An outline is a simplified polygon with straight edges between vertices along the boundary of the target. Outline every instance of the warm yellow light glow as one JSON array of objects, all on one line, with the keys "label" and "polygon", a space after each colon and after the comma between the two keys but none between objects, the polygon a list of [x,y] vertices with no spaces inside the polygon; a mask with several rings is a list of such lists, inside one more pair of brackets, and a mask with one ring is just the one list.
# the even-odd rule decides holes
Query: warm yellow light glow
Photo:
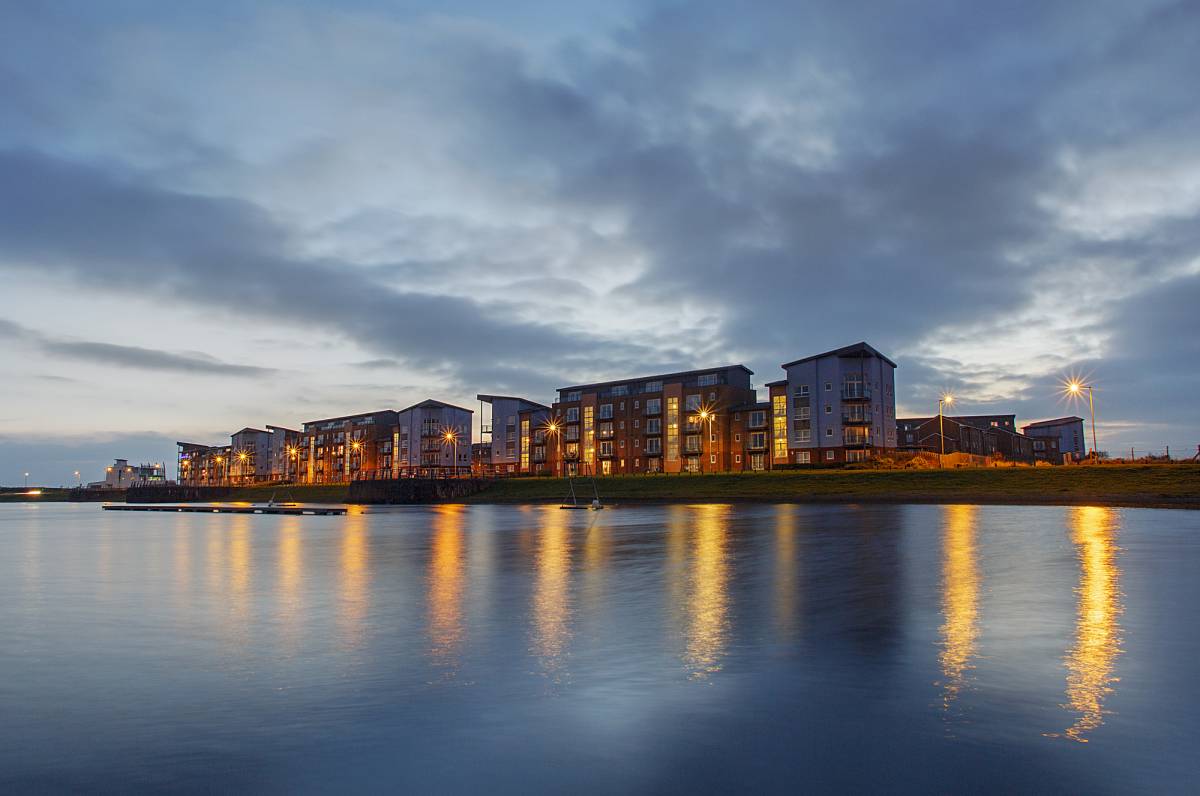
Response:
[{"label": "warm yellow light glow", "polygon": [[452,429],[448,429],[444,432],[443,436],[446,441],[454,441],[457,436],[457,432]]},{"label": "warm yellow light glow", "polygon": [[943,586],[942,609],[944,621],[940,629],[942,649],[939,660],[943,675],[943,707],[947,708],[963,689],[967,681],[967,673],[973,666],[979,629],[978,622],[980,583],[976,549],[977,505],[955,505],[944,508],[943,555]]},{"label": "warm yellow light glow", "polygon": [[31,489],[24,493],[27,495],[34,496],[43,494],[41,489]]},{"label": "warm yellow light glow", "polygon": [[726,547],[729,506],[704,505],[696,508],[696,524],[693,553],[693,591],[690,603],[691,623],[685,658],[695,678],[702,678],[719,671],[728,635],[728,565]]},{"label": "warm yellow light glow", "polygon": [[1103,724],[1105,698],[1114,691],[1112,685],[1120,680],[1113,673],[1116,658],[1121,654],[1119,618],[1123,610],[1116,557],[1119,550],[1115,542],[1120,516],[1117,510],[1103,507],[1080,507],[1071,510],[1072,541],[1075,545],[1081,568],[1080,582],[1077,591],[1077,615],[1074,644],[1066,657],[1068,710],[1079,714],[1073,725],[1064,732],[1064,736],[1080,742],[1088,742],[1086,735]]},{"label": "warm yellow light glow", "polygon": [[465,589],[464,522],[462,506],[442,505],[435,508],[428,575],[428,622],[432,659],[439,665],[453,667],[457,662],[457,655],[464,637],[463,602]]},{"label": "warm yellow light glow", "polygon": [[535,555],[536,580],[533,601],[534,634],[533,648],[547,675],[556,681],[560,680],[571,635],[570,626],[571,604],[569,582],[571,559],[570,533],[566,524],[568,512],[563,512],[554,507],[547,507],[540,512],[537,549]]},{"label": "warm yellow light glow", "polygon": [[955,400],[955,395],[947,393],[942,396],[941,401],[946,405],[952,405]]},{"label": "warm yellow light glow", "polygon": [[240,461],[245,462],[248,458],[248,454],[245,452],[238,452],[237,457]]},{"label": "warm yellow light glow", "polygon": [[358,647],[363,643],[370,600],[370,547],[365,515],[355,512],[349,512],[342,526],[340,560],[338,624],[341,632],[342,643],[349,647]]}]

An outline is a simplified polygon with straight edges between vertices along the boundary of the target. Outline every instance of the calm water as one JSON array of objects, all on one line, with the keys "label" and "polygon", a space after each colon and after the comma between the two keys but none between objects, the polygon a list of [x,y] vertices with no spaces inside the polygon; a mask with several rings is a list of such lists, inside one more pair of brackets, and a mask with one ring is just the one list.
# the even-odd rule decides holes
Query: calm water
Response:
[{"label": "calm water", "polygon": [[330,518],[112,513],[91,505],[0,505],[0,790],[142,788],[460,792],[888,789],[1196,792],[1200,719],[1200,512],[1088,508],[729,506],[618,508],[595,513],[532,507],[415,508]]}]

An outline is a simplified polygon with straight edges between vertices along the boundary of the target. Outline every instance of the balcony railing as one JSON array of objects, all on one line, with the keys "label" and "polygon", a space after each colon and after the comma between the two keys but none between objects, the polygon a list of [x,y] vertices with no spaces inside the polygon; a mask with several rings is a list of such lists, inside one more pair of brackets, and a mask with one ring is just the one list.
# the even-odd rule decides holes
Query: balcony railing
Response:
[{"label": "balcony railing", "polygon": [[866,446],[871,444],[869,435],[861,435],[847,434],[843,436],[843,446]]},{"label": "balcony railing", "polygon": [[701,445],[693,445],[689,444],[684,446],[684,450],[685,454],[690,455],[700,455],[703,451]]},{"label": "balcony railing", "polygon": [[856,383],[844,384],[842,388],[841,395],[842,400],[870,400],[872,396],[871,388]]},{"label": "balcony railing", "polygon": [[841,417],[843,425],[868,425],[872,424],[872,419],[867,413],[843,412]]}]

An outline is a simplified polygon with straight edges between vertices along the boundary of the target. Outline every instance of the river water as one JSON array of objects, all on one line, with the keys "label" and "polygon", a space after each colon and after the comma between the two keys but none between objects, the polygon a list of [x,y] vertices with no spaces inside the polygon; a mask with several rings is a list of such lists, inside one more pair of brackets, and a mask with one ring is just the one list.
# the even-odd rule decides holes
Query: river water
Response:
[{"label": "river water", "polygon": [[457,792],[911,791],[1196,792],[1200,733],[1200,512],[1058,507],[718,505],[623,507],[588,513],[543,507],[445,506],[373,511],[340,517],[117,513],[84,504],[0,505],[0,790],[189,790]]}]

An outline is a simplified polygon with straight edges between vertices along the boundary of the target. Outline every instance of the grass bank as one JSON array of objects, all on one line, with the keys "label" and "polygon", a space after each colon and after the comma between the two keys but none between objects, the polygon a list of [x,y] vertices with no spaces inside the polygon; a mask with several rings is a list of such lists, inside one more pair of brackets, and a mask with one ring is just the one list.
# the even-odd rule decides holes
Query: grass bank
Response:
[{"label": "grass bank", "polygon": [[[596,479],[602,500],[609,503],[721,501],[814,502],[962,503],[1138,506],[1200,509],[1200,465],[1109,465],[1099,466],[933,470],[836,470],[782,471],[747,474],[615,476]],[[516,503],[560,501],[566,492],[564,480],[550,478],[515,478],[498,481],[468,500],[473,503]]]}]

